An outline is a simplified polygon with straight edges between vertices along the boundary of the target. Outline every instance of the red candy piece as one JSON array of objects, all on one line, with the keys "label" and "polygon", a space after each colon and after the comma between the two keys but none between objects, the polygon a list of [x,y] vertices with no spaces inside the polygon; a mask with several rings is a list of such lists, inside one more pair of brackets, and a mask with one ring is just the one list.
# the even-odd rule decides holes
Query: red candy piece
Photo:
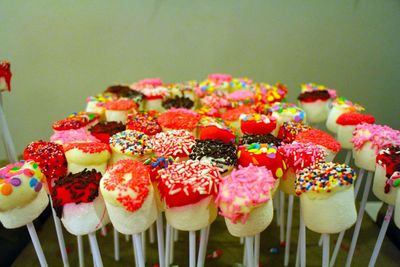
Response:
[{"label": "red candy piece", "polygon": [[0,64],[0,78],[4,78],[7,88],[8,91],[11,91],[11,79],[12,75],[10,67],[10,63],[7,61],[1,61]]},{"label": "red candy piece", "polygon": [[263,135],[271,133],[276,127],[276,119],[273,117],[269,117],[269,118],[264,115],[254,114],[250,114],[252,115],[244,115],[240,117],[241,119],[241,125],[240,125],[242,133],[244,134]]},{"label": "red candy piece", "polygon": [[254,113],[254,109],[248,106],[240,106],[240,107],[229,110],[221,114],[221,117],[224,121],[229,122],[235,121],[238,120],[241,114],[249,114]]},{"label": "red candy piece", "polygon": [[286,165],[282,156],[278,151],[278,148],[270,144],[261,144],[255,143],[250,145],[243,145],[239,147],[238,158],[238,164],[245,167],[249,166],[251,163],[255,166],[264,166],[272,172],[273,176],[277,179],[282,177],[286,169]]},{"label": "red candy piece", "polygon": [[140,113],[136,114],[129,114],[127,122],[127,127],[126,125],[127,130],[134,130],[142,132],[150,136],[154,135],[162,131],[161,127],[157,121],[157,120],[153,114],[149,113]]},{"label": "red candy piece", "polygon": [[200,140],[207,140],[211,139],[212,140],[220,140],[225,143],[231,143],[235,141],[235,136],[231,130],[227,128],[220,128],[216,126],[212,125],[208,126],[202,127],[200,129]]},{"label": "red candy piece", "polygon": [[346,112],[348,113],[344,113],[337,118],[336,123],[340,125],[356,125],[364,122],[365,123],[371,124],[375,123],[375,118],[371,115],[367,114],[363,114],[354,112]]},{"label": "red candy piece", "polygon": [[317,129],[309,129],[309,130],[301,132],[298,134],[295,140],[296,141],[304,143],[308,143],[310,142],[314,144],[322,146],[334,152],[338,152],[341,148],[341,146],[339,142],[335,140],[332,136],[325,132]]},{"label": "red candy piece", "polygon": [[23,158],[24,156],[24,160],[32,160],[38,163],[40,168],[45,176],[48,184],[49,190],[51,193],[53,182],[54,184],[53,180],[56,180],[66,175],[67,173],[67,161],[62,146],[58,144],[50,142],[40,140],[30,144],[25,148]]}]

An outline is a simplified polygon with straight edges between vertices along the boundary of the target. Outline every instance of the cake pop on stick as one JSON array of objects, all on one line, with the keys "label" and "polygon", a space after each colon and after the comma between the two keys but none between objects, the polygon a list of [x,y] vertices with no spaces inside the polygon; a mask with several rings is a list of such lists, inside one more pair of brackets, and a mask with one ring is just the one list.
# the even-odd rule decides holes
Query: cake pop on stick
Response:
[{"label": "cake pop on stick", "polygon": [[[168,224],[179,230],[193,232],[189,235],[193,238],[194,232],[208,226],[216,219],[217,213],[217,208],[214,202],[218,189],[218,185],[221,179],[218,169],[211,165],[199,161],[189,160],[188,161],[176,163],[169,166],[165,169],[159,171],[161,180],[157,186],[160,192],[161,198],[165,204],[165,213]],[[195,263],[193,243],[191,243],[189,264],[193,267]],[[166,255],[170,254],[169,246],[168,231],[166,245],[167,243]],[[169,238],[173,238],[170,232]]]},{"label": "cake pop on stick", "polygon": [[115,228],[121,233],[126,234],[133,235],[133,241],[135,245],[137,259],[139,263],[144,263],[141,245],[141,238],[140,233],[145,231],[157,219],[157,208],[152,185],[150,179],[149,169],[142,162],[128,159],[124,160],[120,160],[108,168],[100,183],[100,189],[105,201],[108,213]]},{"label": "cake pop on stick", "polygon": [[273,117],[277,118],[277,124],[276,129],[271,133],[276,136],[280,132],[280,128],[283,124],[285,122],[294,122],[298,123],[307,121],[306,120],[306,115],[303,109],[302,109],[291,103],[285,103],[277,102],[273,104],[267,109],[268,114],[269,114]]},{"label": "cake pop on stick", "polygon": [[131,88],[140,92],[144,94],[144,104],[143,108],[147,110],[156,110],[160,112],[166,111],[165,110],[162,105],[164,98],[169,94],[169,90],[163,86],[163,81],[158,78],[151,78],[147,79],[143,79],[131,85]]},{"label": "cake pop on stick", "polygon": [[337,118],[344,113],[351,112],[360,112],[364,110],[365,109],[361,106],[353,103],[344,97],[338,97],[333,100],[331,108],[329,112],[328,117],[326,122],[326,126],[328,130],[334,133],[338,133],[338,129]]},{"label": "cake pop on stick", "polygon": [[49,200],[43,186],[45,179],[37,163],[33,161],[22,161],[16,163],[10,164],[0,169],[0,220],[5,228],[12,229],[26,225],[30,235],[37,255],[41,266],[47,267],[47,263],[34,227],[32,221],[38,217],[48,205]]},{"label": "cake pop on stick", "polygon": [[[295,187],[294,185],[296,178],[296,173],[300,171],[304,168],[309,166],[317,162],[325,159],[325,152],[321,147],[316,145],[312,143],[302,143],[295,142],[291,143],[285,144],[279,148],[279,152],[283,157],[287,166],[287,170],[280,181],[280,189],[289,195],[288,200],[288,212],[286,234],[285,251],[284,266],[288,266],[289,262],[290,248],[291,234],[291,230],[293,214],[293,207],[295,191]],[[300,251],[304,254],[303,250]],[[303,239],[299,239],[304,242]]]},{"label": "cake pop on stick", "polygon": [[373,191],[376,197],[388,205],[387,211],[383,222],[368,266],[371,267],[375,266],[387,229],[393,215],[394,205],[396,205],[396,197],[398,194],[398,186],[400,179],[400,146],[392,146],[385,149],[381,150],[376,158],[376,169],[373,184]]},{"label": "cake pop on stick", "polygon": [[323,254],[323,267],[329,267],[329,234],[340,232],[351,227],[356,222],[356,211],[354,198],[353,183],[356,177],[355,173],[348,165],[328,162],[326,163],[317,163],[306,168],[298,173],[296,181],[296,194],[300,196],[300,203],[305,226],[315,232],[323,234],[324,245]]},{"label": "cake pop on stick", "polygon": [[126,124],[127,120],[129,114],[133,112],[138,108],[137,104],[133,101],[129,99],[117,99],[119,100],[115,100],[104,103],[105,113],[106,121],[110,122],[111,121],[115,121],[120,122],[124,124]]},{"label": "cake pop on stick", "polygon": [[327,118],[329,110],[329,106],[332,98],[336,98],[336,91],[332,89],[329,89],[322,85],[313,84],[314,83],[301,84],[301,93],[298,97],[299,102],[301,108],[303,108],[307,116],[308,123],[319,123],[324,122]]},{"label": "cake pop on stick", "polygon": [[377,154],[380,150],[390,146],[400,146],[400,132],[389,127],[375,124],[362,123],[357,125],[353,133],[352,142],[354,147],[353,152],[356,166],[369,171],[368,173],[366,185],[364,188],[363,196],[358,215],[356,224],[353,235],[352,240],[346,262],[346,267],[350,266],[352,261],[360,230],[366,204],[372,180],[372,172],[375,171]]},{"label": "cake pop on stick", "polygon": [[116,99],[116,97],[115,96],[108,94],[99,94],[94,96],[90,96],[86,98],[86,106],[85,111],[88,112],[95,113],[99,114],[101,119],[104,120],[105,118],[105,110],[104,103],[112,101]]},{"label": "cake pop on stick", "polygon": [[[24,150],[23,156],[24,160],[32,160],[36,162],[39,166],[43,173],[46,179],[45,188],[48,194],[51,194],[53,185],[56,180],[66,175],[67,173],[67,162],[62,146],[55,143],[40,140],[30,143]],[[56,216],[50,196],[50,203],[52,207],[52,213],[59,245],[64,266],[69,266],[68,256],[66,248],[60,219]]]},{"label": "cake pop on stick", "polygon": [[247,167],[240,167],[222,180],[216,202],[220,210],[221,215],[225,217],[225,221],[229,232],[234,236],[239,237],[245,237],[248,266],[253,266],[253,237],[265,230],[272,221],[273,215],[272,195],[277,188],[279,182],[265,166],[257,167],[251,164]]},{"label": "cake pop on stick", "polygon": [[235,136],[232,129],[229,127],[227,125],[221,118],[214,118],[206,116],[204,116],[199,122],[199,139],[202,140],[219,140],[225,143],[234,143],[235,141]]}]

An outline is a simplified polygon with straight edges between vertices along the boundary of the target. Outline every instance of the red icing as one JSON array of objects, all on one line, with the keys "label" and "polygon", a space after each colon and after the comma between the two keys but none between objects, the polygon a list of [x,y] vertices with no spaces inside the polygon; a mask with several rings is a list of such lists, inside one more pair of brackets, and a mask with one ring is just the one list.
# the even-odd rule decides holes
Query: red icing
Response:
[{"label": "red icing", "polygon": [[242,133],[245,134],[249,134],[262,135],[271,133],[276,127],[276,120],[271,117],[270,118],[270,122],[266,123],[262,121],[248,120],[247,121],[241,120],[241,125],[240,125]]},{"label": "red icing", "polygon": [[102,143],[84,142],[81,142],[77,143],[69,143],[63,146],[65,152],[66,152],[73,149],[77,149],[85,153],[93,154],[96,153],[100,153],[104,151],[109,151],[111,154],[111,150],[108,144]]},{"label": "red icing", "polygon": [[225,143],[231,143],[235,141],[235,136],[230,129],[225,128],[221,128],[211,125],[209,126],[205,126],[200,128],[200,135],[199,139],[202,140],[209,140],[207,139],[216,140],[220,140],[224,142]]},{"label": "red icing", "polygon": [[336,123],[342,125],[356,125],[362,123],[366,123],[371,124],[375,123],[375,118],[371,115],[367,114],[363,114],[354,112],[346,112],[348,113],[344,113],[337,118]]},{"label": "red icing", "polygon": [[297,136],[295,140],[296,141],[304,143],[308,143],[310,142],[324,147],[334,152],[336,152],[340,151],[341,147],[340,143],[333,138],[332,136],[325,132],[317,129],[308,129],[310,130],[300,132]]},{"label": "red icing", "polygon": [[240,107],[229,110],[221,114],[221,117],[224,121],[229,122],[235,121],[238,120],[241,114],[249,114],[254,113],[254,109],[248,106],[240,106]]},{"label": "red icing", "polygon": [[55,183],[52,194],[53,205],[59,217],[61,217],[62,211],[62,207],[67,204],[72,203],[78,204],[81,203],[88,203],[93,202],[98,195],[99,183],[102,176],[100,172],[96,172],[95,170],[88,171],[85,169],[84,171],[74,174],[70,174],[66,176],[61,179],[55,181]]},{"label": "red icing", "polygon": [[[133,212],[141,208],[148,195],[149,191],[150,182],[149,167],[144,165],[142,162],[128,159],[124,160],[118,160],[115,164],[108,168],[107,172],[109,175],[109,177],[103,181],[105,190],[110,191],[118,190],[119,191],[117,199],[128,211]],[[129,189],[135,192],[135,198],[132,198],[128,190]],[[131,176],[129,180],[126,180],[126,174],[130,174]]]},{"label": "red icing", "polygon": [[5,82],[7,86],[8,91],[11,91],[11,79],[12,75],[10,67],[10,63],[7,61],[1,61],[0,64],[0,78],[4,78]]},{"label": "red icing", "polygon": [[[283,158],[281,154],[277,150],[278,150],[275,146],[276,153],[264,153],[256,154],[247,150],[248,145],[243,145],[239,147],[238,153],[239,157],[238,158],[238,164],[241,166],[246,167],[252,164],[255,166],[264,166],[271,171],[275,179],[281,178],[286,169],[286,165]],[[280,168],[282,172],[280,177],[277,176],[277,170]]]},{"label": "red icing", "polygon": [[161,197],[168,207],[179,207],[197,203],[203,199],[212,196],[216,196],[218,191],[218,185],[221,179],[217,168],[207,164],[201,163],[198,161],[189,160],[179,163],[175,163],[162,170],[159,172],[161,179],[158,185]]},{"label": "red icing", "polygon": [[[400,172],[400,146],[391,146],[380,151],[376,158],[376,162],[381,166],[385,168],[386,172],[386,178],[390,179],[395,172]],[[390,180],[386,183],[386,184],[384,189],[385,193],[389,193],[392,186],[389,182]]]},{"label": "red icing", "polygon": [[142,132],[150,136],[154,135],[162,131],[161,127],[157,121],[157,120],[154,115],[151,115],[151,113],[140,113],[136,114],[130,114],[128,117],[126,128],[128,130],[134,130]]},{"label": "red icing", "polygon": [[33,142],[26,147],[24,151],[24,160],[32,160],[38,163],[40,168],[45,176],[46,178],[49,190],[51,193],[52,189],[53,181],[59,179],[67,174],[67,162],[62,146],[55,143],[38,140],[40,141]]},{"label": "red icing", "polygon": [[57,131],[70,130],[74,130],[82,128],[99,119],[100,115],[96,113],[83,112],[79,112],[81,113],[74,114],[62,120],[57,121],[52,125],[53,129]]},{"label": "red icing", "polygon": [[311,127],[300,122],[284,122],[282,126],[280,127],[279,132],[277,137],[283,141],[285,143],[291,143],[295,140],[297,135],[302,132],[311,129]]},{"label": "red icing", "polygon": [[195,129],[201,117],[199,114],[189,110],[181,109],[171,109],[161,114],[157,119],[158,123],[164,128],[175,129],[183,129],[191,131]]},{"label": "red icing", "polygon": [[119,111],[130,110],[136,108],[137,108],[137,104],[132,100],[128,99],[119,99],[117,100],[116,100],[104,103],[104,107],[108,110],[121,110]]}]

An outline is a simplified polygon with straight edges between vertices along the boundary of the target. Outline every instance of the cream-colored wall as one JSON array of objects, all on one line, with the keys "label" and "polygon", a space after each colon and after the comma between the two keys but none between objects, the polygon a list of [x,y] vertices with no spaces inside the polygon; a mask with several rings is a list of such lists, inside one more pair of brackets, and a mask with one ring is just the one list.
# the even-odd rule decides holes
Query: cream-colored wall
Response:
[{"label": "cream-colored wall", "polygon": [[[4,95],[5,108],[17,148],[21,150],[30,141],[48,137],[51,132],[50,124],[73,111],[82,110],[86,96],[102,91],[108,85],[118,82],[130,82],[147,77],[160,77],[167,81],[201,79],[211,72],[227,72],[237,76],[246,75],[258,81],[274,82],[278,80],[286,83],[291,90],[289,99],[293,100],[298,93],[299,83],[312,81],[328,85],[338,89],[339,93],[365,105],[368,111],[376,116],[378,121],[400,129],[398,100],[400,96],[400,0],[308,1],[152,1],[37,0],[33,1],[0,1],[0,59],[8,59],[12,62],[13,78],[13,91]],[[0,158],[4,158],[4,151],[1,151]]]}]

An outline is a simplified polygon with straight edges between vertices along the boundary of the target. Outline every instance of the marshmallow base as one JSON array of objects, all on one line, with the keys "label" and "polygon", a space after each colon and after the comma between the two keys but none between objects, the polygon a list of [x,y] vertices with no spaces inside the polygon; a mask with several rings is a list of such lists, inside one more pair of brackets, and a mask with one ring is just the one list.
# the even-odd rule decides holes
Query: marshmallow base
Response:
[{"label": "marshmallow base", "polygon": [[187,205],[180,207],[166,208],[165,211],[166,220],[173,228],[184,231],[196,231],[201,229],[209,225],[216,219],[217,215],[217,208],[214,202],[214,197],[210,196],[194,204]]},{"label": "marshmallow base", "polygon": [[386,194],[384,190],[386,185],[386,181],[389,179],[386,176],[386,168],[378,164],[376,164],[375,176],[374,176],[372,189],[375,196],[382,201],[390,205],[395,205],[396,201],[397,190],[398,189],[391,186],[389,192],[387,193]]},{"label": "marshmallow base", "polygon": [[113,225],[120,233],[129,235],[136,234],[143,232],[151,226],[155,221],[158,215],[157,207],[154,195],[154,191],[155,190],[151,189],[148,195],[141,208],[133,212],[131,212],[120,206],[120,207],[115,206],[106,202],[107,210],[111,221]]},{"label": "marshmallow base", "polygon": [[145,106],[146,110],[155,110],[159,112],[165,112],[165,110],[162,104],[163,99],[161,98],[158,98],[154,99],[146,99],[145,102]]},{"label": "marshmallow base", "polygon": [[93,202],[89,203],[81,203],[79,204],[71,203],[64,205],[63,210],[63,214],[61,220],[64,226],[68,232],[74,235],[85,235],[96,231],[109,222],[109,218],[106,209],[104,201],[102,197],[98,196]]},{"label": "marshmallow base", "polygon": [[351,141],[352,137],[352,134],[355,129],[355,126],[353,125],[338,125],[337,138],[337,140],[341,145],[343,149],[353,149],[353,145]]},{"label": "marshmallow base", "polygon": [[290,166],[284,174],[282,178],[280,180],[279,186],[280,190],[287,194],[291,195],[295,195],[295,185],[296,175],[293,169]]},{"label": "marshmallow base", "polygon": [[113,164],[120,160],[125,159],[129,159],[134,160],[143,161],[149,158],[150,156],[150,154],[145,154],[142,156],[134,155],[130,155],[122,154],[118,152],[113,149],[112,148],[112,152],[111,157],[109,163],[109,164]]},{"label": "marshmallow base", "polygon": [[35,199],[28,204],[22,207],[0,212],[0,220],[5,228],[10,229],[18,228],[27,224],[31,222],[39,216],[47,206],[49,202],[48,196],[45,190],[42,189],[38,194]]},{"label": "marshmallow base", "polygon": [[305,112],[307,117],[307,121],[310,123],[319,123],[323,122],[327,119],[329,110],[329,100],[318,100],[314,102],[301,102],[300,100],[300,105],[299,105]]},{"label": "marshmallow base", "polygon": [[106,121],[109,122],[113,121],[120,122],[124,124],[126,124],[128,115],[131,111],[132,110],[106,110],[105,113]]},{"label": "marshmallow base", "polygon": [[346,112],[346,109],[342,107],[334,106],[333,106],[329,112],[328,115],[326,122],[326,126],[328,130],[334,133],[337,133],[338,131],[338,125],[336,122],[337,118],[341,115]]},{"label": "marshmallow base", "polygon": [[362,168],[369,171],[375,171],[376,159],[377,154],[370,141],[367,141],[359,150],[355,149],[353,149],[353,154],[355,165],[360,168]]},{"label": "marshmallow base", "polygon": [[236,237],[240,237],[251,236],[255,235],[265,230],[269,226],[272,221],[273,217],[273,203],[272,199],[267,202],[257,207],[251,211],[247,220],[244,224],[237,222],[236,224],[232,223],[230,219],[225,218],[226,225],[230,234]]},{"label": "marshmallow base", "polygon": [[311,230],[318,233],[323,233],[332,234],[341,232],[351,227],[356,222],[357,216],[354,197],[354,190],[352,186],[341,191],[334,193],[326,193],[322,196],[317,198],[311,198],[305,193],[301,194],[300,198],[300,202],[305,225]]}]

